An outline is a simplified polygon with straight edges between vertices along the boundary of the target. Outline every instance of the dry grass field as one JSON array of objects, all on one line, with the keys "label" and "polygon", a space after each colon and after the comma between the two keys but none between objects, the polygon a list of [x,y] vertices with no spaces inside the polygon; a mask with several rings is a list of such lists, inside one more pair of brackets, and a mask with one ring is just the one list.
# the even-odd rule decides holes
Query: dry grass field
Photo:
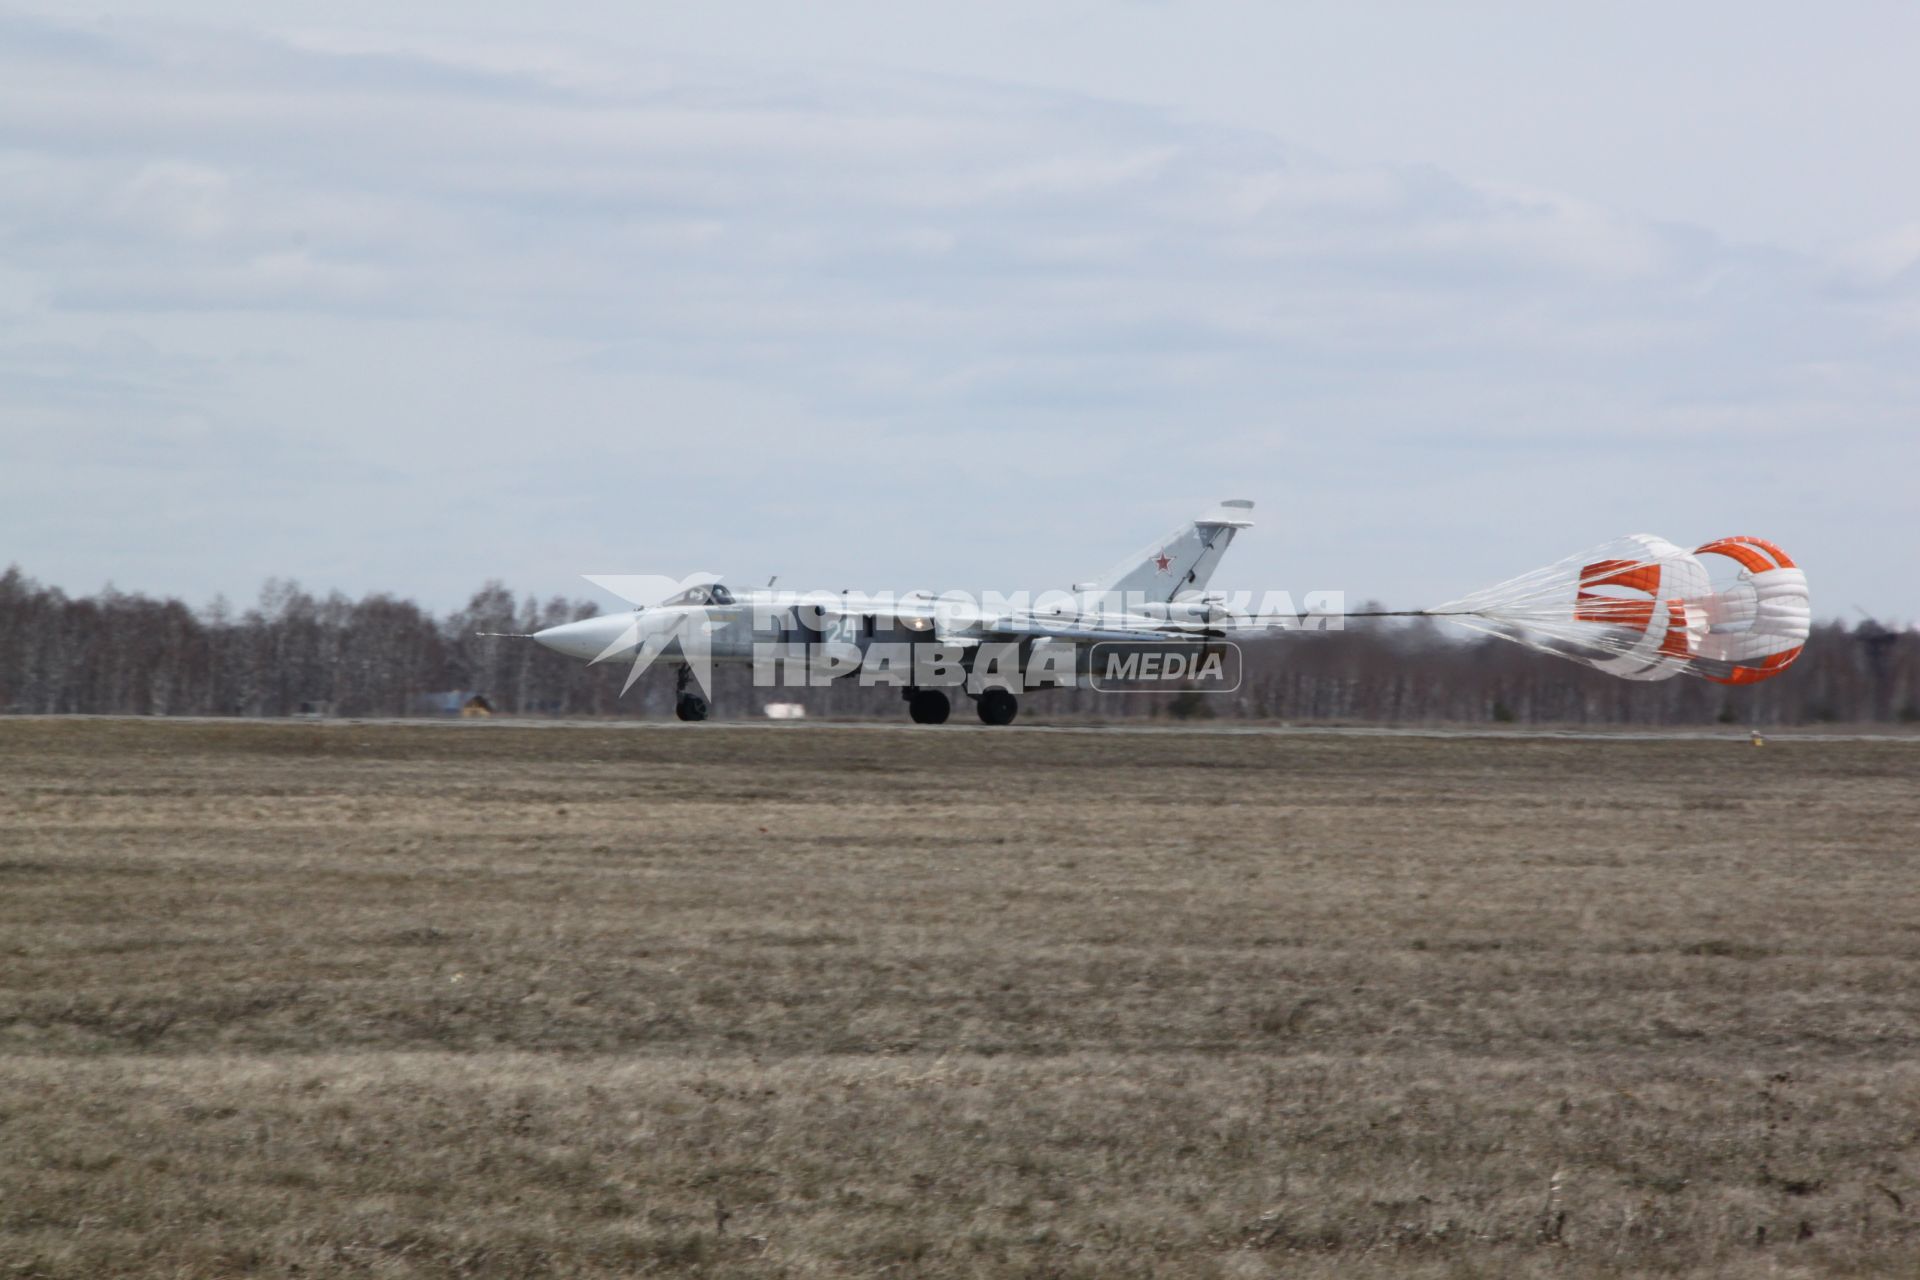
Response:
[{"label": "dry grass field", "polygon": [[1920,1275],[1920,743],[1777,741],[1772,743],[694,726],[574,728],[0,720],[0,1277],[829,1275],[1354,1277]]}]

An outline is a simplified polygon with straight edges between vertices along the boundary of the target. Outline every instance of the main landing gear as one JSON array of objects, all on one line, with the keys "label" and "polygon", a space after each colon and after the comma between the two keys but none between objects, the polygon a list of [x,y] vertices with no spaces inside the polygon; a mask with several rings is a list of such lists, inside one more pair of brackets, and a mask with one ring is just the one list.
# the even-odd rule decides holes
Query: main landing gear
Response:
[{"label": "main landing gear", "polygon": [[948,695],[938,689],[916,689],[908,689],[905,695],[911,719],[917,724],[942,724],[950,717],[951,705]]},{"label": "main landing gear", "polygon": [[684,722],[703,721],[708,718],[710,708],[706,698],[691,688],[691,669],[684,665],[679,668],[676,681],[677,697],[675,712],[678,719]]},{"label": "main landing gear", "polygon": [[[914,688],[903,692],[911,719],[918,724],[943,724],[949,719],[952,707],[948,694],[940,689]],[[989,688],[976,697],[976,710],[981,722],[991,726],[1011,725],[1018,712],[1017,696],[1005,688]]]},{"label": "main landing gear", "polygon": [[982,723],[992,726],[1003,726],[1012,724],[1018,712],[1018,701],[1013,693],[1003,688],[989,688],[982,692],[976,701],[976,710]]}]

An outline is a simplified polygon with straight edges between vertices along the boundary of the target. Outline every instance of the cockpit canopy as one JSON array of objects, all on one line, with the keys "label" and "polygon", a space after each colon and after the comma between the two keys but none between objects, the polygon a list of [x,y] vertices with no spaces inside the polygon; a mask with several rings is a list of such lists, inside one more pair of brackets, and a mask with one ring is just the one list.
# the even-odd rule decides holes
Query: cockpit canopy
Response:
[{"label": "cockpit canopy", "polygon": [[736,599],[724,584],[715,582],[690,587],[662,602],[664,606],[685,605],[733,605]]}]

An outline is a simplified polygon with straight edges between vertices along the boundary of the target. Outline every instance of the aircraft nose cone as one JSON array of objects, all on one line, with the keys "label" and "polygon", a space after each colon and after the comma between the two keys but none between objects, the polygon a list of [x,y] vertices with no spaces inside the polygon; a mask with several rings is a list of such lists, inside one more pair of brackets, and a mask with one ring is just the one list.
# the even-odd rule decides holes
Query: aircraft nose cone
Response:
[{"label": "aircraft nose cone", "polygon": [[631,616],[616,615],[599,617],[554,626],[535,633],[532,637],[541,645],[567,656],[591,661],[602,656],[632,624]]}]

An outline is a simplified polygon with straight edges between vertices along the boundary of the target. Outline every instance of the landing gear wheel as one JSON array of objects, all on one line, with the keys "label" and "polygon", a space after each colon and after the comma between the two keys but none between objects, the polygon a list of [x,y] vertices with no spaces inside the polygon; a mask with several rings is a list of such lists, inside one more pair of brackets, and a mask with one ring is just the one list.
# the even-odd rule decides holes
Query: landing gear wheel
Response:
[{"label": "landing gear wheel", "polygon": [[704,721],[709,715],[709,706],[706,699],[696,694],[684,694],[678,699],[675,710],[677,718],[682,721]]},{"label": "landing gear wheel", "polygon": [[918,689],[911,693],[908,700],[909,712],[913,722],[921,724],[942,724],[949,718],[951,707],[950,701],[946,694],[936,689]]},{"label": "landing gear wheel", "polygon": [[1018,703],[1014,694],[1004,688],[990,688],[981,693],[977,701],[977,711],[980,719],[984,724],[996,726],[1010,725],[1017,715]]}]

